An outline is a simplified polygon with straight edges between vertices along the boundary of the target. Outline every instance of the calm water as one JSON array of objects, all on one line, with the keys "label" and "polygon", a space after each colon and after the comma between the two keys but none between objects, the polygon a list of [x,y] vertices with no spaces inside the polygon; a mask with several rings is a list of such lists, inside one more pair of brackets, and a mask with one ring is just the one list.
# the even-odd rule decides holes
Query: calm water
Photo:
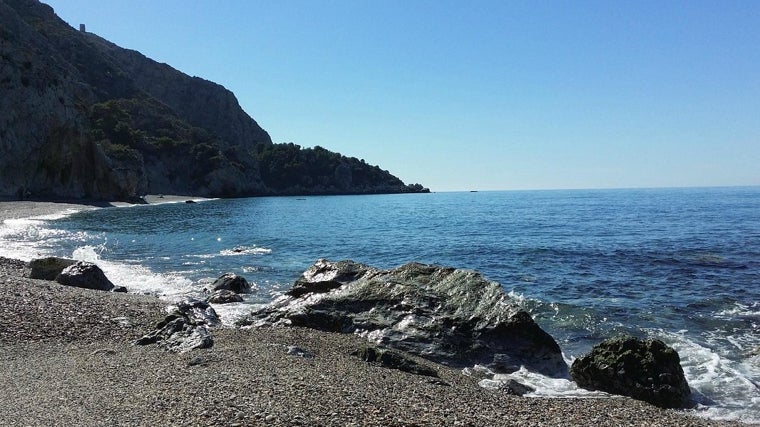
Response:
[{"label": "calm water", "polygon": [[[6,222],[0,233],[0,254],[28,259],[44,253],[98,261],[114,282],[137,292],[155,293],[168,299],[197,292],[227,270],[243,275],[260,288],[246,303],[219,308],[228,321],[286,290],[295,278],[318,258],[349,259],[388,269],[414,260],[477,270],[518,298],[542,326],[558,340],[568,360],[589,350],[592,345],[619,332],[662,339],[677,349],[696,398],[705,405],[698,412],[705,416],[760,422],[760,187],[744,188],[447,193],[411,195],[236,199],[87,211],[56,219]],[[537,394],[562,395],[583,394],[567,382],[559,384],[523,371],[521,379],[539,387]]]}]

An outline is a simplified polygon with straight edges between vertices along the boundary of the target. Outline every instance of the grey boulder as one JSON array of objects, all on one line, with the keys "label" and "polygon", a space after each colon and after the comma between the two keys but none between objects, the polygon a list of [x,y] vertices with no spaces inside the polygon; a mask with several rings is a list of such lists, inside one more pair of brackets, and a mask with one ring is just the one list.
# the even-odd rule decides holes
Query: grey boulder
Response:
[{"label": "grey boulder", "polygon": [[567,376],[567,368],[557,342],[536,324],[528,313],[521,310],[518,302],[510,298],[497,283],[485,279],[478,273],[473,271],[414,263],[407,264],[392,270],[381,270],[351,261],[332,262],[321,259],[308,269],[286,294],[251,314],[242,324],[303,326],[323,330],[359,334],[377,344],[418,355],[437,362],[458,367],[483,364],[497,372],[512,372],[522,365],[531,370],[555,377]]},{"label": "grey boulder", "polygon": [[220,324],[219,319],[215,311],[207,302],[189,298],[178,302],[166,317],[156,325],[155,330],[136,340],[134,344],[139,345],[158,344],[163,346],[171,352],[182,353],[195,349],[209,348],[213,346],[213,338],[209,332],[208,328]]}]

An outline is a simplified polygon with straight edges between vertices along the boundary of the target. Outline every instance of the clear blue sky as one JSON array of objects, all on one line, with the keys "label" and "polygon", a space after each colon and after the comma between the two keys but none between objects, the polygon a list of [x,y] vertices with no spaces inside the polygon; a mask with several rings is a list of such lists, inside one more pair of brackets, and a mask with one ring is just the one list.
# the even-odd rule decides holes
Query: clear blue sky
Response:
[{"label": "clear blue sky", "polygon": [[742,1],[508,1],[327,0],[323,1],[188,0],[49,0],[59,16],[75,27],[84,22],[89,31],[192,75],[218,82],[234,92],[244,110],[269,132],[275,142],[293,142],[303,146],[320,146],[378,164],[409,183],[420,182],[435,191],[517,189],[760,185],[760,1]]}]

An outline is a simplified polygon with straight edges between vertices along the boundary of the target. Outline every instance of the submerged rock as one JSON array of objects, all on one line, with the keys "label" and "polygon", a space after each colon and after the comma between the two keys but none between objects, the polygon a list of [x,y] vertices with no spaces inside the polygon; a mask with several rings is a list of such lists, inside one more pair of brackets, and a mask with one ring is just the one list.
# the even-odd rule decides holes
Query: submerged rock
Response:
[{"label": "submerged rock", "polygon": [[156,329],[135,341],[135,345],[161,344],[168,350],[173,352],[182,353],[195,349],[209,348],[213,346],[213,339],[207,328],[220,324],[218,316],[211,306],[207,302],[189,298],[178,303],[164,319],[156,325]]},{"label": "submerged rock", "polygon": [[590,353],[575,360],[570,371],[573,379],[580,387],[590,390],[597,390],[626,396],[645,401],[657,406],[667,408],[678,408],[687,406],[689,402],[690,390],[684,375],[677,352],[659,340],[649,340],[643,341],[633,337],[624,336],[606,340],[592,348]]},{"label": "submerged rock", "polygon": [[29,265],[31,269],[30,278],[35,279],[48,280],[53,281],[66,268],[76,263],[76,260],[57,257],[47,257],[45,258],[35,259],[30,261]]},{"label": "submerged rock", "polygon": [[228,290],[237,293],[250,293],[252,290],[251,286],[247,280],[243,277],[232,273],[225,273],[213,282],[210,289],[212,292],[220,290]]},{"label": "submerged rock", "polygon": [[64,285],[96,290],[124,292],[127,290],[121,287],[117,287],[108,279],[100,268],[94,264],[82,261],[78,261],[62,270],[55,279],[59,283]]},{"label": "submerged rock", "polygon": [[483,364],[498,372],[509,372],[522,366],[550,376],[562,376],[568,373],[557,342],[544,331],[503,290],[499,284],[486,280],[478,272],[414,263],[410,263],[392,270],[381,270],[351,261],[332,262],[322,259],[309,268],[285,295],[251,314],[244,324],[304,326],[322,330],[361,334],[373,342],[421,356],[445,364],[461,367]]}]

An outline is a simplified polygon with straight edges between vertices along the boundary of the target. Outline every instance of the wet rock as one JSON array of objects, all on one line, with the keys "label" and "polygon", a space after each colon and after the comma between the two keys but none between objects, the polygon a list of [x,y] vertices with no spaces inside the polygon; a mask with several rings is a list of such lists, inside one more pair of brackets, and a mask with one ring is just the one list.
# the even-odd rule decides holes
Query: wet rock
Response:
[{"label": "wet rock", "polygon": [[207,302],[217,304],[224,304],[238,302],[244,302],[243,298],[238,294],[232,291],[225,289],[221,289],[213,292],[206,300]]},{"label": "wet rock", "polygon": [[570,371],[573,379],[580,387],[590,390],[598,390],[642,400],[663,408],[678,408],[688,406],[689,402],[690,390],[684,375],[677,352],[659,340],[642,340],[632,337],[624,336],[607,340],[593,347],[590,353],[579,358],[573,363]]},{"label": "wet rock", "polygon": [[101,269],[94,264],[82,261],[78,261],[62,270],[54,280],[63,285],[96,290],[109,291],[114,290],[115,286],[105,275]]},{"label": "wet rock", "polygon": [[314,358],[314,354],[311,352],[297,346],[287,346],[287,354],[293,356],[301,357],[306,359],[310,359]]},{"label": "wet rock", "polygon": [[220,324],[219,319],[214,310],[207,302],[189,298],[178,303],[164,319],[156,325],[155,330],[136,340],[134,344],[139,345],[158,344],[162,345],[168,350],[173,352],[182,353],[195,349],[209,348],[213,346],[213,339],[207,328]]},{"label": "wet rock", "polygon": [[478,383],[481,387],[500,391],[506,394],[518,396],[524,396],[524,395],[535,391],[535,389],[512,378],[506,379],[495,379],[485,378]]},{"label": "wet rock", "polygon": [[497,283],[486,280],[477,272],[415,263],[411,263],[392,270],[381,270],[351,261],[334,262],[319,260],[305,272],[288,293],[250,315],[243,324],[304,326],[323,330],[359,334],[378,344],[418,355],[442,363],[458,367],[482,364],[498,372],[509,372],[520,366],[551,376],[563,376],[568,373],[557,342],[536,324],[528,313],[521,311],[516,301],[512,300]]},{"label": "wet rock", "polygon": [[487,367],[480,365],[475,365],[472,367],[467,367],[462,370],[462,374],[471,377],[481,380],[484,379],[492,379],[495,373]]},{"label": "wet rock", "polygon": [[376,363],[386,368],[395,369],[419,375],[438,377],[438,374],[436,370],[421,364],[400,352],[387,349],[381,349],[376,347],[368,346],[357,350],[352,354],[369,363]]},{"label": "wet rock", "polygon": [[170,312],[169,316],[173,315],[186,317],[191,324],[196,325],[218,326],[221,322],[217,314],[208,302],[192,298],[186,298],[176,304]]},{"label": "wet rock", "polygon": [[211,291],[214,292],[220,290],[228,290],[237,293],[250,293],[252,289],[249,283],[244,277],[231,273],[226,273],[215,280],[211,287]]},{"label": "wet rock", "polygon": [[30,278],[35,279],[48,280],[53,281],[66,268],[76,263],[76,260],[57,257],[49,257],[45,258],[35,259],[30,261],[29,265],[31,269]]}]

